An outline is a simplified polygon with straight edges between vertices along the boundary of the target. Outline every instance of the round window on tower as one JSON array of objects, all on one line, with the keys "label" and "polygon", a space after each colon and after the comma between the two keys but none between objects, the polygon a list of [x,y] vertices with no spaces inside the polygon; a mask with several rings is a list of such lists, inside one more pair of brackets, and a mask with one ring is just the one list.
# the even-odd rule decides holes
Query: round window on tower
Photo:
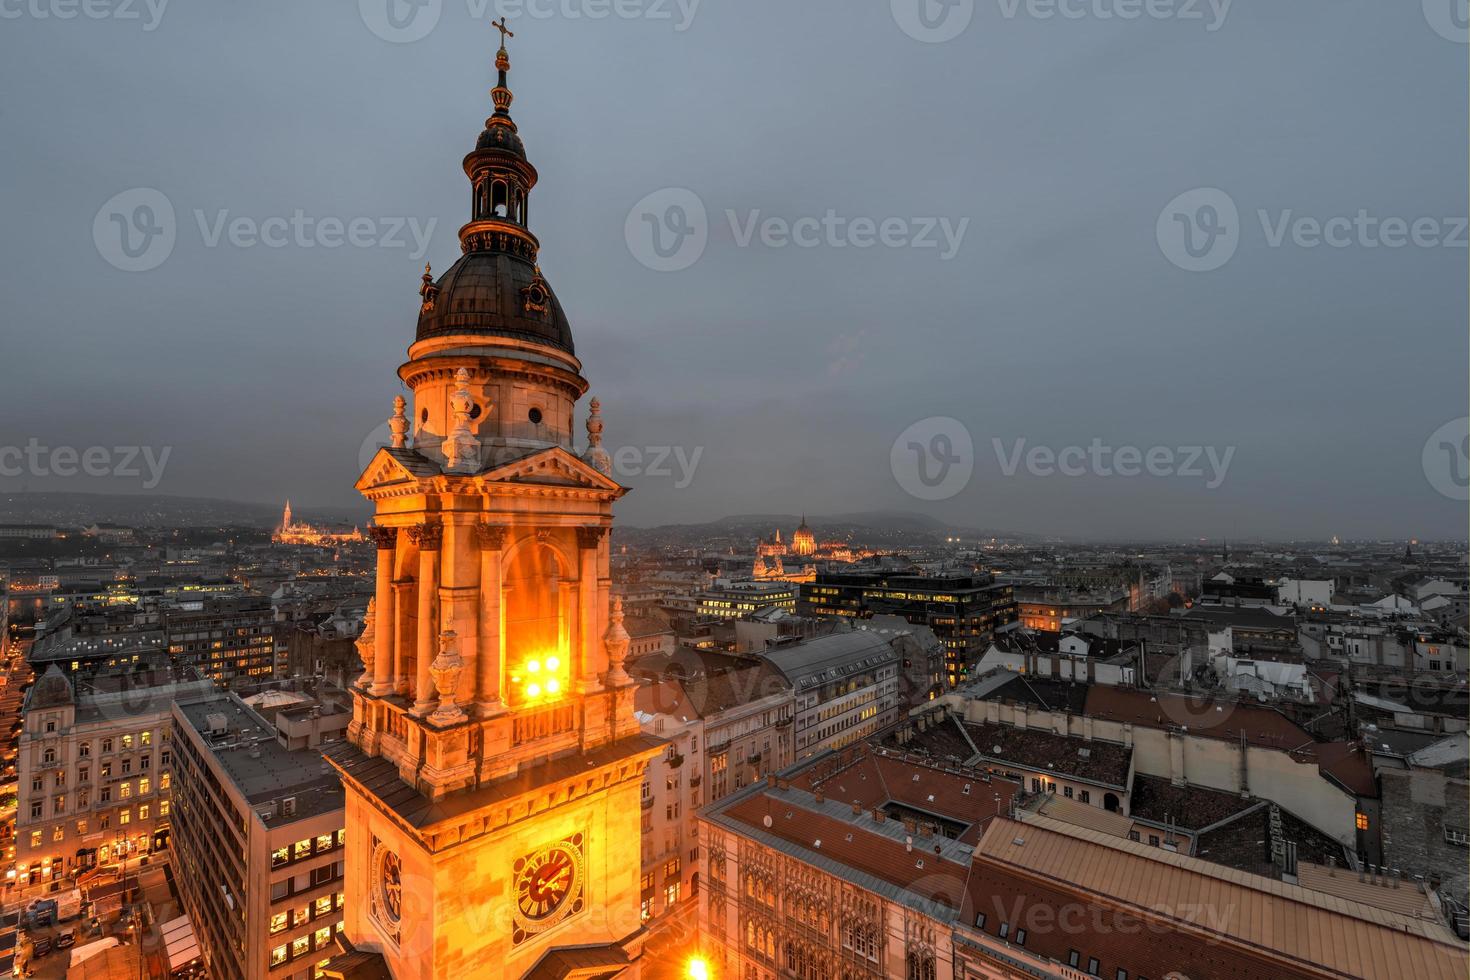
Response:
[{"label": "round window on tower", "polygon": [[539,426],[543,420],[543,412],[538,408],[533,407],[529,410],[528,417],[531,423]]},{"label": "round window on tower", "polygon": [[421,424],[427,425],[429,418],[429,412],[427,408],[421,410],[420,418]]}]

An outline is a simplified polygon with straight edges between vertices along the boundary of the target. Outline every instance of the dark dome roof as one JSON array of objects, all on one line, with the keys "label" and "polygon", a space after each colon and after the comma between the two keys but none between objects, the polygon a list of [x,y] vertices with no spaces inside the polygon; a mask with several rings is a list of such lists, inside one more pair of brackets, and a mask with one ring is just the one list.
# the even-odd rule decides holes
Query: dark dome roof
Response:
[{"label": "dark dome roof", "polygon": [[514,155],[522,159],[526,159],[526,152],[522,141],[517,132],[509,126],[503,125],[490,125],[482,132],[477,142],[476,150],[497,149]]},{"label": "dark dome roof", "polygon": [[528,308],[527,291],[538,278],[537,269],[525,259],[505,252],[474,251],[465,254],[440,277],[433,310],[420,314],[417,331],[418,341],[440,335],[464,333],[507,337],[545,344],[575,354],[570,327],[559,302],[544,279],[538,280],[546,292],[544,313]]}]

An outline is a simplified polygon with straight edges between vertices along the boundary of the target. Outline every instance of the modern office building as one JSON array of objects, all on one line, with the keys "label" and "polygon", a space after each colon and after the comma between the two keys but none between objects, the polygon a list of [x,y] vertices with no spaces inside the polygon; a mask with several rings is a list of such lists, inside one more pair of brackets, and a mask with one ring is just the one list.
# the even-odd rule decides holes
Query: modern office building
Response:
[{"label": "modern office building", "polygon": [[878,615],[896,615],[913,624],[928,626],[946,647],[946,681],[950,688],[968,679],[969,669],[988,646],[996,630],[1016,620],[1016,607],[1011,586],[994,583],[985,577],[891,575],[883,572],[818,574],[816,581],[800,585],[803,614],[863,619]]},{"label": "modern office building", "polygon": [[343,917],[344,796],[339,778],[316,749],[287,750],[278,730],[235,695],[216,694],[178,701],[173,707],[175,767],[173,829],[176,876],[182,902],[212,978],[216,980],[307,980],[336,952],[335,939]]},{"label": "modern office building", "polygon": [[900,690],[900,655],[886,635],[866,630],[855,630],[766,648],[762,655],[788,679],[794,691],[794,750],[797,761],[850,744],[897,722],[904,710]]},{"label": "modern office building", "polygon": [[163,625],[170,654],[179,661],[194,664],[203,675],[227,687],[237,682],[246,683],[275,674],[274,614],[269,598],[257,596],[231,597],[210,597],[186,601],[164,611]]},{"label": "modern office building", "polygon": [[768,609],[779,608],[795,613],[798,601],[798,585],[789,582],[768,580],[719,584],[700,593],[698,597],[698,614],[702,617],[729,619],[750,616]]}]

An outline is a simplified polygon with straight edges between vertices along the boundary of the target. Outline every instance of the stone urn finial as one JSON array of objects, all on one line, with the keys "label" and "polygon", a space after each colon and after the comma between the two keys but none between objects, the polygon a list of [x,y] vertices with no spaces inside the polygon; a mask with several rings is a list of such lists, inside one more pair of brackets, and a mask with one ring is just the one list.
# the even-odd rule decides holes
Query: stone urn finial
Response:
[{"label": "stone urn finial", "polygon": [[409,424],[406,414],[406,401],[401,395],[395,397],[393,403],[394,411],[388,422],[391,434],[391,447],[396,448],[405,448],[407,444],[407,436]]},{"label": "stone urn finial", "polygon": [[590,413],[586,423],[589,445],[582,459],[605,475],[611,476],[612,471],[612,462],[610,456],[602,446],[604,424],[601,414],[600,400],[594,397],[589,404]]},{"label": "stone urn finial", "polygon": [[373,669],[376,657],[375,630],[376,607],[374,598],[370,598],[364,617],[364,628],[355,643],[358,654],[364,665],[364,672],[358,680],[358,688],[365,691],[372,686],[374,674]]},{"label": "stone urn finial", "polygon": [[624,668],[626,657],[631,644],[631,638],[624,625],[623,601],[621,596],[615,596],[611,610],[609,626],[604,637],[604,642],[609,661],[608,682],[610,686],[621,686],[632,681]]},{"label": "stone urn finial", "polygon": [[437,725],[450,725],[466,719],[465,713],[456,703],[459,680],[463,669],[463,662],[458,652],[457,633],[450,628],[440,633],[438,654],[430,666],[431,676],[439,695],[439,705],[428,720]]},{"label": "stone urn finial", "polygon": [[446,468],[449,472],[472,474],[480,470],[480,445],[470,427],[471,413],[474,408],[474,401],[469,389],[470,376],[466,368],[458,368],[454,377],[456,386],[449,399],[453,424],[442,446],[446,462]]}]

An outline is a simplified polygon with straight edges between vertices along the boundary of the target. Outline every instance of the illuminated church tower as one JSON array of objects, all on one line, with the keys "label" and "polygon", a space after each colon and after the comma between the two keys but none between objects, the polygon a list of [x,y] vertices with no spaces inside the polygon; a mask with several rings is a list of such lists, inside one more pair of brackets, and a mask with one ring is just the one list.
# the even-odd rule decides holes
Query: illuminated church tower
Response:
[{"label": "illuminated church tower", "polygon": [[346,786],[346,946],[326,975],[442,978],[619,976],[640,953],[640,786],[644,767],[659,745],[640,734],[624,659],[629,645],[620,607],[610,609],[609,540],[613,504],[626,490],[611,478],[596,399],[585,422],[590,444],[580,456],[573,451],[574,407],[587,391],[564,312],[536,263],[539,244],[527,227],[528,198],[538,179],[509,113],[508,54],[501,44],[493,115],[463,165],[472,187],[471,219],[459,232],[463,256],[436,281],[425,270],[416,338],[398,372],[412,398],[395,400],[392,444],[375,455],[356,486],[375,506],[376,588],[366,634],[359,644],[366,671],[358,683],[348,741],[328,752]]}]

